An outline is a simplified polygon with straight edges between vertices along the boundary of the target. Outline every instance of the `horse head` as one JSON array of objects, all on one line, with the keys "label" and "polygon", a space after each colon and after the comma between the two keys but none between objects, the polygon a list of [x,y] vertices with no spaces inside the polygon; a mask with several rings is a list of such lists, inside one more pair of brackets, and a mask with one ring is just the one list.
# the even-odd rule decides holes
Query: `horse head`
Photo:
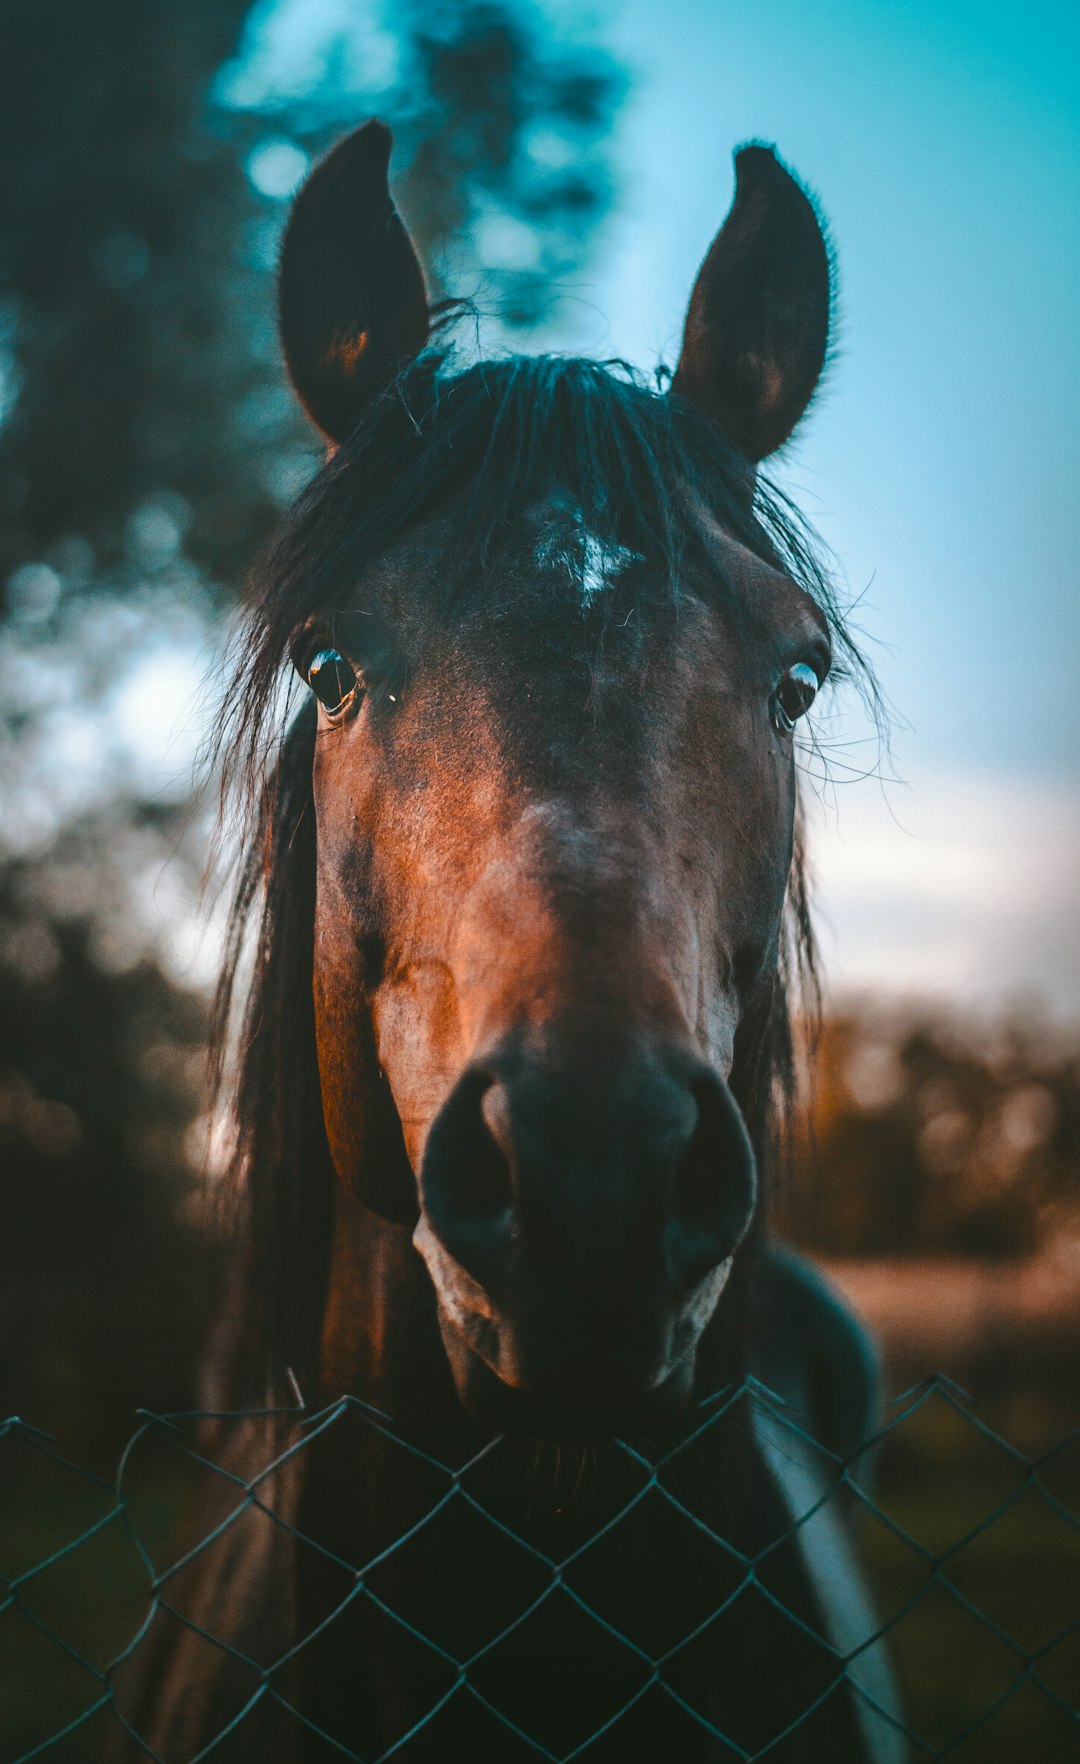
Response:
[{"label": "horse head", "polygon": [[423,274],[387,191],[388,133],[371,122],[331,151],[296,197],[284,240],[279,291],[284,352],[296,392],[331,444],[327,462],[288,525],[262,614],[312,693],[313,1023],[323,1130],[336,1181],[368,1209],[408,1225],[436,1293],[440,1333],[461,1403],[486,1425],[542,1434],[648,1424],[680,1408],[693,1388],[698,1351],[756,1215],[760,1143],[747,1103],[776,1020],[796,813],[794,730],[830,669],[830,620],[755,502],[756,465],[787,439],[810,401],[826,358],[830,305],[830,258],[812,202],[767,147],[739,152],[735,200],[692,289],[680,362],[666,394],[596,363],[514,358],[451,372],[431,343]]}]

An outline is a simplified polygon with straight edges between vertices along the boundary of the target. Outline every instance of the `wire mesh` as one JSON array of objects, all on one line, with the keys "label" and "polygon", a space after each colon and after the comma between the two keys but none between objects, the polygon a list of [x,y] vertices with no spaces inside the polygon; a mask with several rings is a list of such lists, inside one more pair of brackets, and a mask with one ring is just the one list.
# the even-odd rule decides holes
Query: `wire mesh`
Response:
[{"label": "wire mesh", "polygon": [[[0,1427],[0,1468],[8,1487],[7,1516],[0,1524],[0,1641],[7,1706],[4,1764],[97,1758],[125,1732],[130,1756],[187,1764],[212,1756],[256,1717],[326,1741],[327,1754],[377,1764],[397,1756],[457,1698],[485,1711],[493,1727],[540,1760],[584,1758],[611,1729],[628,1732],[648,1697],[663,1696],[730,1758],[780,1757],[791,1734],[840,1683],[857,1709],[870,1759],[1046,1760],[1080,1757],[1080,1426],[1034,1454],[1023,1451],[980,1417],[971,1398],[943,1375],[934,1375],[895,1400],[880,1431],[844,1460],[819,1445],[777,1395],[753,1379],[713,1396],[675,1447],[652,1458],[627,1441],[612,1442],[633,1477],[615,1512],[558,1558],[507,1526],[485,1497],[476,1469],[508,1446],[496,1438],[456,1465],[425,1451],[371,1406],[347,1396],[316,1413],[279,1409],[232,1415],[142,1413],[114,1483],[73,1463],[50,1437],[15,1417]],[[791,1537],[832,1565],[857,1546],[861,1573],[849,1575],[839,1617],[814,1638],[831,1656],[826,1688],[757,1749],[750,1749],[680,1688],[677,1664],[749,1585],[764,1593],[798,1636],[807,1623],[778,1599],[767,1571],[777,1540],[752,1553],[715,1534],[670,1485],[669,1467],[741,1405],[748,1405],[760,1448],[788,1489]],[[362,1599],[440,1668],[444,1682],[418,1720],[383,1747],[363,1753],[321,1726],[318,1711],[297,1701],[292,1671],[297,1659]],[[721,1603],[691,1614],[667,1646],[646,1648],[575,1575],[587,1557],[629,1527],[647,1500],[668,1509],[737,1565]],[[571,1745],[554,1746],[501,1707],[490,1669],[507,1637],[528,1636],[530,1620],[555,1598],[631,1663],[637,1680],[620,1703]],[[355,1562],[293,1524],[289,1494],[310,1455],[347,1421],[421,1466],[432,1490],[423,1510],[374,1556]],[[458,1646],[425,1630],[423,1616],[390,1603],[378,1571],[401,1552],[423,1550],[441,1516],[466,1512],[477,1538],[507,1539],[531,1561],[532,1576],[517,1608],[500,1609],[491,1635]],[[255,1521],[267,1538],[317,1553],[339,1573],[341,1590],[315,1624],[285,1629],[269,1656],[248,1652],[237,1622],[236,1550],[202,1588],[196,1609],[176,1589]],[[160,1752],[116,1690],[165,1618],[207,1651],[200,1671],[225,1658],[246,1673],[249,1690],[219,1728]],[[183,1471],[213,1479],[218,1505],[200,1503],[194,1526]],[[235,1469],[237,1431],[245,1433],[246,1467]]]}]

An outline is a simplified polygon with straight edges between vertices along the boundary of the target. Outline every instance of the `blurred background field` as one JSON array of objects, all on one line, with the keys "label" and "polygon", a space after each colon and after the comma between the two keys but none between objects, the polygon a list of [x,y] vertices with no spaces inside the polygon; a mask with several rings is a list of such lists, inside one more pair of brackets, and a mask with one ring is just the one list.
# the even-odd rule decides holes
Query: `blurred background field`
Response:
[{"label": "blurred background field", "polygon": [[[136,1411],[195,1407],[199,1356],[223,1281],[215,1186],[220,1126],[208,1114],[203,1057],[217,944],[216,875],[202,898],[216,804],[194,777],[196,751],[227,681],[217,662],[249,562],[317,461],[317,446],[284,388],[272,315],[275,247],[287,200],[315,153],[366,113],[395,124],[395,188],[433,284],[477,303],[460,348],[566,348],[671,363],[685,289],[730,195],[729,148],[748,134],[770,136],[823,194],[840,246],[844,354],[806,439],[778,472],[839,554],[887,696],[898,706],[891,760],[858,707],[838,699],[804,759],[829,987],[776,1224],[821,1262],[879,1334],[890,1397],[940,1370],[973,1394],[976,1414],[1034,1459],[1080,1424],[1080,999],[1075,921],[1077,814],[1075,520],[1076,339],[1059,310],[1078,245],[1071,22],[1056,5],[942,9],[767,6],[737,24],[695,1],[601,7],[583,21],[557,1],[105,0],[8,1],[0,21],[0,790],[0,1409],[48,1431],[78,1469],[111,1481]],[[879,1488],[884,1507],[937,1555],[1007,1496],[1021,1471],[936,1395],[882,1447]],[[959,1555],[957,1582],[1030,1652],[1079,1614],[1077,1531],[1031,1491]],[[916,1726],[938,1750],[1002,1694],[1024,1660],[936,1591],[903,1620],[900,1653]],[[145,1609],[145,1570],[117,1520],[23,1588],[25,1604],[98,1665],[129,1635]],[[110,1490],[9,1436],[0,1441],[0,1574],[15,1578],[111,1512]],[[13,1604],[0,1611],[0,1759],[18,1756],[94,1701],[96,1681]],[[952,1756],[968,1761],[1066,1759],[1070,1733],[1053,1701],[1029,1686]],[[886,1612],[911,1595],[927,1567],[871,1520],[867,1535]],[[177,1478],[159,1462],[135,1477],[148,1537],[163,1546],[180,1500]],[[1068,1512],[1080,1513],[1076,1444],[1041,1473]],[[1045,1662],[1050,1685],[1080,1682],[1076,1650],[1063,1643]],[[46,1755],[86,1759],[86,1732]],[[936,161],[914,118],[933,114]]]}]

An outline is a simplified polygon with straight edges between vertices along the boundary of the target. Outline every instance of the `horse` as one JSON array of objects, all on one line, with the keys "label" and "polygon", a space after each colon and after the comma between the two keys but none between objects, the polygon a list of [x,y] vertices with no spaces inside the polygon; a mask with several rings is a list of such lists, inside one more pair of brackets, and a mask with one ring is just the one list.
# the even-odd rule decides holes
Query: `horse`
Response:
[{"label": "horse", "polygon": [[[390,132],[372,120],[338,143],[298,192],[283,235],[279,289],[281,339],[291,385],[328,446],[255,576],[222,710],[226,772],[252,802],[222,992],[221,1020],[241,1018],[232,1180],[244,1208],[243,1250],[216,1350],[215,1406],[270,1405],[263,1417],[221,1423],[214,1454],[232,1479],[194,1515],[184,1567],[166,1578],[123,1720],[161,1760],[490,1759],[878,1761],[901,1759],[899,1710],[858,1562],[840,1472],[874,1427],[873,1349],[835,1294],[767,1230],[792,1085],[791,990],[813,963],[797,800],[797,728],[832,673],[856,673],[861,660],[808,527],[758,470],[795,432],[825,369],[834,301],[832,256],[815,202],[769,146],[738,150],[734,202],[696,277],[675,374],[647,381],[624,364],[516,355],[459,365],[388,187]],[[287,1413],[295,1389],[315,1422]]]}]

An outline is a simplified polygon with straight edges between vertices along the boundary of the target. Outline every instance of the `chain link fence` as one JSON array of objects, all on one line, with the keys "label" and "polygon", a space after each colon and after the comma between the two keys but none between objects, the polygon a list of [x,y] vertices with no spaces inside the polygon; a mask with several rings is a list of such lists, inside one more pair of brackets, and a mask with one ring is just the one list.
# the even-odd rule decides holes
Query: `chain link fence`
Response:
[{"label": "chain link fence", "polygon": [[[445,1681],[420,1727],[457,1699],[473,1699],[538,1759],[586,1757],[601,1733],[627,1720],[645,1696],[661,1693],[683,1708],[692,1729],[721,1742],[732,1759],[777,1755],[787,1735],[815,1710],[801,1710],[761,1749],[749,1751],[681,1692],[676,1667],[687,1648],[707,1638],[720,1608],[692,1612],[671,1645],[650,1652],[582,1586],[576,1571],[649,1500],[663,1504],[738,1565],[723,1604],[753,1585],[780,1608],[766,1569],[775,1544],[748,1555],[712,1533],[671,1488],[667,1472],[687,1442],[654,1460],[617,1441],[634,1484],[616,1513],[559,1560],[532,1548],[534,1576],[518,1610],[500,1610],[497,1632],[479,1646],[453,1647],[381,1596],[376,1570],[398,1551],[420,1548],[441,1514],[466,1508],[479,1537],[510,1535],[477,1480],[477,1467],[513,1445],[493,1440],[465,1464],[449,1465],[424,1452],[368,1405],[346,1398],[315,1414],[274,1410],[239,1417],[144,1413],[114,1481],[71,1463],[54,1440],[18,1418],[0,1427],[0,1695],[2,1764],[82,1764],[103,1756],[122,1727],[140,1741],[130,1756],[162,1757],[126,1712],[116,1682],[166,1616],[216,1656],[224,1652],[249,1669],[252,1688],[218,1732],[163,1764],[207,1758],[255,1717],[318,1732],[290,1701],[288,1668],[311,1635],[294,1637],[269,1664],[250,1660],[206,1597],[196,1616],[175,1594],[184,1574],[252,1517],[295,1546],[334,1553],[293,1527],[282,1492],[316,1449],[346,1425],[369,1433],[421,1464],[433,1492],[425,1510],[372,1561],[338,1563],[348,1586],[320,1624],[331,1624],[361,1596],[439,1665]],[[1080,1756],[1080,1428],[1026,1451],[989,1425],[969,1396],[937,1374],[895,1400],[879,1433],[845,1461],[824,1450],[774,1394],[752,1379],[703,1405],[691,1442],[748,1406],[762,1452],[789,1481],[792,1527],[834,1564],[852,1534],[873,1593],[874,1616],[860,1599],[820,1642],[830,1652],[829,1686],[847,1685],[874,1757],[956,1760],[968,1764],[1053,1764]],[[592,1732],[557,1748],[501,1710],[489,1668],[499,1646],[558,1594],[626,1656],[637,1682]],[[223,1444],[241,1428],[267,1452],[255,1473],[237,1473]],[[192,1476],[212,1479],[220,1505],[197,1507],[205,1529],[191,1535]],[[396,1756],[413,1736],[406,1732],[363,1764]],[[325,1733],[328,1757],[362,1755]],[[230,1588],[218,1576],[217,1599],[227,1606]],[[797,1632],[807,1627],[793,1611],[783,1611]]]}]

